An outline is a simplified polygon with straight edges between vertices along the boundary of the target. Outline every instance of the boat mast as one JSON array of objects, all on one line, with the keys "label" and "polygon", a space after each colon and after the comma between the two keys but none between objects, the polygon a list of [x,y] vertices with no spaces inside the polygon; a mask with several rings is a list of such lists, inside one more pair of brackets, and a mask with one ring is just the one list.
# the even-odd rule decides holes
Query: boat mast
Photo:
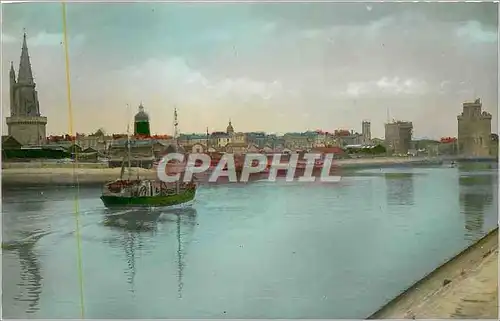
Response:
[{"label": "boat mast", "polygon": [[209,143],[209,137],[210,137],[209,133],[209,129],[207,126],[206,131],[206,148],[208,153]]},{"label": "boat mast", "polygon": [[125,160],[126,156],[123,156],[121,168],[120,175],[120,180],[124,179],[123,178],[124,173],[125,169],[124,166],[125,164]]},{"label": "boat mast", "polygon": [[128,103],[127,105],[127,149],[128,169],[128,178],[130,181],[131,173],[131,149],[130,142],[131,144],[130,137],[130,107]]},{"label": "boat mast", "polygon": [[184,270],[183,253],[181,235],[181,214],[180,216],[178,212],[177,215],[177,237],[178,247],[177,252],[178,274],[178,298],[182,298],[183,280],[183,268]]},{"label": "boat mast", "polygon": [[[176,152],[179,152],[178,135],[178,120],[177,109],[178,108],[174,107],[174,141]],[[178,195],[179,193],[179,181],[176,181],[176,191]]]},{"label": "boat mast", "polygon": [[174,140],[176,148],[178,148],[178,119],[177,108],[174,108]]}]

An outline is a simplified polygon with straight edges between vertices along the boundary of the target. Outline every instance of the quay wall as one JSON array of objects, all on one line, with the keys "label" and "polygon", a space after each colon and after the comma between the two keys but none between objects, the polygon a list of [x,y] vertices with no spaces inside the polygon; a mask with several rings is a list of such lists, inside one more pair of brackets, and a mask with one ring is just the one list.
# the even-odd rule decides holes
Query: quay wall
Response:
[{"label": "quay wall", "polygon": [[[65,166],[61,168],[16,168],[2,169],[2,186],[28,186],[51,185],[63,186],[72,185],[101,185],[109,181],[115,180],[120,177],[121,168],[94,168],[84,167],[74,168]],[[138,171],[141,178],[155,179],[157,175],[155,170],[151,170],[131,168],[131,177],[136,177]],[[128,171],[125,170],[124,178],[128,176]]]},{"label": "quay wall", "polygon": [[[2,185],[27,185],[31,186],[42,185],[75,185],[74,164],[70,163],[40,162],[18,163],[12,163],[4,162],[2,165]],[[433,158],[411,157],[391,157],[381,158],[351,159],[334,160],[333,166],[337,166],[342,169],[353,170],[367,168],[377,168],[397,166],[416,166],[437,165],[442,163],[442,160]],[[82,163],[78,162],[75,171],[77,173],[79,184],[92,184],[96,185],[103,184],[108,181],[118,178],[120,174],[120,168],[109,168],[106,163]],[[157,178],[156,169],[141,169],[138,170],[141,178],[153,179]],[[137,175],[137,168],[132,169],[133,176]]]},{"label": "quay wall", "polygon": [[[36,168],[40,169],[61,168],[73,168],[74,163],[60,163],[52,161],[33,161],[29,162],[2,162],[2,170],[11,169],[19,169]],[[78,162],[77,165],[78,168],[108,168],[108,163],[99,162],[101,163],[93,162]]]},{"label": "quay wall", "polygon": [[[466,271],[476,267],[481,263],[484,258],[488,256],[498,248],[498,226],[483,237],[444,263],[412,285],[371,315],[366,319],[381,319],[402,318],[402,316],[397,316],[398,312],[405,311],[410,311],[412,307],[424,304],[429,295],[434,293],[444,286],[443,283],[445,279],[454,282]],[[470,315],[469,318],[479,318],[478,316]],[[490,281],[498,283],[498,278],[495,280]],[[442,316],[443,319],[449,316]]]},{"label": "quay wall", "polygon": [[338,166],[344,169],[356,169],[375,168],[379,168],[401,166],[424,166],[439,165],[443,164],[443,160],[439,158],[413,157],[393,157],[389,158],[373,158],[347,159],[335,160],[333,163],[334,166]]}]

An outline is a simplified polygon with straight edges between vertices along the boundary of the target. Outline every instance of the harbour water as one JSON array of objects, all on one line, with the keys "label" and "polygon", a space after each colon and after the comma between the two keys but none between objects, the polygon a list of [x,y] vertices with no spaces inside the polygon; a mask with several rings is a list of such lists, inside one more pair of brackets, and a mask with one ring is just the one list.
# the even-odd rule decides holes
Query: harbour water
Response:
[{"label": "harbour water", "polygon": [[[409,286],[497,225],[498,191],[497,164],[477,163],[456,166],[387,168],[365,170],[345,177],[340,183],[322,184],[272,182],[202,186],[192,209],[169,211],[106,211],[99,199],[100,187],[80,188],[78,200],[81,226],[85,318],[365,318]],[[75,188],[12,188],[3,186],[3,317],[8,318],[79,318],[80,296],[75,228]]]}]

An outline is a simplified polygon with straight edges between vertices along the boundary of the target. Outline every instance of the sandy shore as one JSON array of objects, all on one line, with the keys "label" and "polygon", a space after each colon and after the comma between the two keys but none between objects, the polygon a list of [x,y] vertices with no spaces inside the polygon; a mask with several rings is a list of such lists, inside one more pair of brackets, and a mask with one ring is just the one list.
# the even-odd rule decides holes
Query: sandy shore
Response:
[{"label": "sandy shore", "polygon": [[452,318],[459,319],[498,319],[498,227],[472,246],[440,267],[369,317],[369,319],[442,319]]},{"label": "sandy shore", "polygon": [[[17,169],[36,168],[40,169],[41,168],[64,168],[73,169],[73,163],[60,163],[53,161],[49,162],[37,161],[31,162],[2,162],[2,170],[11,169]],[[108,168],[108,163],[104,162],[79,162],[78,165],[79,168]]]},{"label": "sandy shore", "polygon": [[442,160],[438,158],[414,157],[376,157],[372,158],[346,159],[334,160],[333,164],[340,167],[345,168],[357,168],[376,167],[380,167],[400,165],[431,165],[438,164],[442,163]]},{"label": "sandy shore", "polygon": [[[34,165],[27,163],[7,163],[3,164],[2,175],[2,184],[9,185],[41,185],[50,184],[63,185],[74,184],[74,172],[72,164],[59,164],[55,163],[39,164]],[[354,168],[382,167],[406,164],[432,164],[437,162],[434,159],[416,158],[379,158],[357,159],[335,160],[334,165],[347,169]],[[76,171],[79,184],[102,184],[108,181],[116,179],[120,173],[120,168],[105,168],[102,164],[80,163]],[[156,177],[156,170],[139,169],[139,176],[152,179]],[[137,169],[132,170],[135,176]]]},{"label": "sandy shore", "polygon": [[[75,177],[79,184],[104,184],[105,182],[117,179],[120,175],[120,168],[37,168],[10,168],[2,170],[2,184],[11,185],[46,185],[50,184],[61,185],[71,185],[75,183]],[[138,170],[140,177],[153,179],[156,178],[156,170],[139,169],[133,168],[131,172],[134,178]]]}]

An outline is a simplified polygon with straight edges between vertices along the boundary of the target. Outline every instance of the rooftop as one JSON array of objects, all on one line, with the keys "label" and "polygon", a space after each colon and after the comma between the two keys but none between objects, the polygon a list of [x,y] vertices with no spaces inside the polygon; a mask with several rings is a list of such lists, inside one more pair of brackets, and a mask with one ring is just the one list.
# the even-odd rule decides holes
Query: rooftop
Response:
[{"label": "rooftop", "polygon": [[467,101],[463,102],[463,105],[481,105],[481,100],[482,99],[478,98],[476,99],[472,102],[473,101]]}]

